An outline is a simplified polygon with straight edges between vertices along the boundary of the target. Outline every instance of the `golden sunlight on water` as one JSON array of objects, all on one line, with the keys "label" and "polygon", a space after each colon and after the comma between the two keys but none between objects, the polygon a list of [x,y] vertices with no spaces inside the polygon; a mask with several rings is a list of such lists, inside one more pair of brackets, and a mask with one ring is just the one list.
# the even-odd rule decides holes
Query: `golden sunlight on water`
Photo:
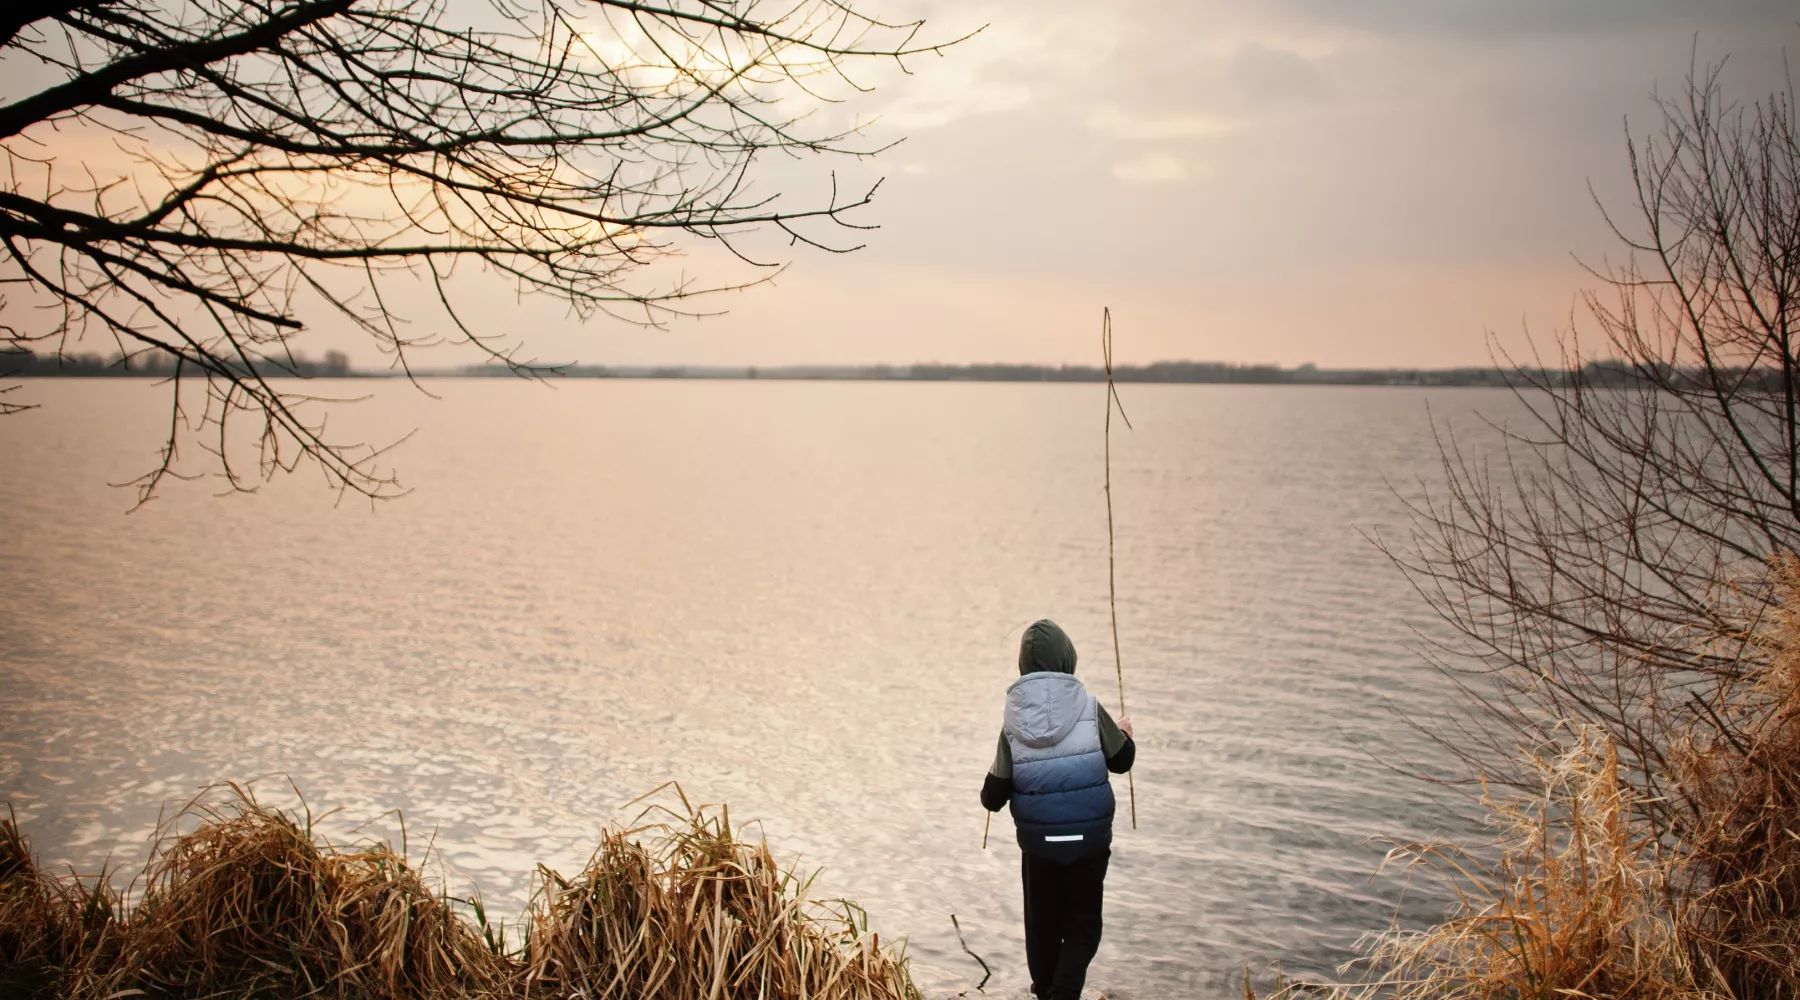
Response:
[{"label": "golden sunlight on water", "polygon": [[[0,790],[45,855],[93,871],[108,857],[134,867],[160,814],[211,781],[256,779],[265,798],[285,803],[290,777],[341,836],[398,835],[398,808],[415,854],[429,841],[457,886],[478,886],[498,911],[518,911],[537,862],[572,871],[626,802],[669,779],[762,825],[777,852],[826,869],[821,888],[861,901],[882,933],[908,936],[917,979],[937,996],[980,978],[950,930],[954,912],[1004,994],[1024,988],[1017,855],[1004,812],[984,853],[977,799],[1023,624],[1047,615],[1069,629],[1091,689],[1112,703],[1100,458],[1101,389],[1093,385],[581,381],[550,389],[501,380],[433,381],[439,403],[392,382],[334,385],[378,395],[333,418],[378,436],[422,428],[396,455],[413,495],[375,508],[333,502],[304,474],[252,496],[215,497],[208,483],[179,484],[129,516],[130,493],[109,487],[148,466],[165,400],[147,384],[59,380],[26,387],[43,409],[0,421],[0,594]],[[1453,708],[1449,687],[1408,650],[1408,621],[1431,626],[1406,584],[1358,529],[1403,538],[1405,514],[1393,492],[1432,474],[1437,460],[1426,407],[1491,448],[1475,413],[1504,418],[1518,406],[1504,391],[1130,385],[1121,390],[1138,430],[1115,437],[1120,606],[1130,709],[1139,731],[1139,831],[1121,822],[1108,889],[1108,931],[1089,982],[1117,997],[1228,994],[1248,966],[1322,978],[1395,915],[1401,883],[1369,879],[1390,838],[1462,832],[1425,786],[1385,771],[1369,754],[1430,761],[1429,745],[1395,716]],[[1398,912],[1414,920],[1442,908],[1429,887],[1415,887]]]}]

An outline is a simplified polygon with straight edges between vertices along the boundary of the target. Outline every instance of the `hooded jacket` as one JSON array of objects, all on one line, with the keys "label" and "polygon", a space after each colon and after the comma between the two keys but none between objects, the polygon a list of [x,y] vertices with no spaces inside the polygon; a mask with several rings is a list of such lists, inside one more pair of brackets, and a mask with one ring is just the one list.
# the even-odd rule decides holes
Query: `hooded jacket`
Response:
[{"label": "hooded jacket", "polygon": [[1008,688],[1002,739],[988,783],[1006,782],[1005,798],[984,788],[983,803],[996,810],[1009,796],[1020,848],[1029,854],[1065,862],[1103,853],[1110,845],[1114,800],[1107,773],[1129,769],[1134,753],[1130,740],[1117,730],[1096,700],[1073,675],[1077,655],[1065,632],[1047,619],[1030,625],[1021,642],[1019,668],[1022,676]]}]

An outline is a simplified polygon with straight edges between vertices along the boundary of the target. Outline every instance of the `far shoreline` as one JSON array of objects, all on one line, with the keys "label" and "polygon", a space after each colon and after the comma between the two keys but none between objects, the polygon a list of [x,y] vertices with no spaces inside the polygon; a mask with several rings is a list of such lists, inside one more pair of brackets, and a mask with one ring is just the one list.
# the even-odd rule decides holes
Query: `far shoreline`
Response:
[{"label": "far shoreline", "polygon": [[[721,366],[707,365],[550,365],[513,368],[497,364],[410,371],[356,369],[335,353],[322,363],[301,358],[259,366],[263,378],[325,378],[420,379],[517,377],[522,374],[549,379],[614,379],[637,380],[1044,383],[1103,383],[1109,374],[1099,366],[1003,364],[973,364]],[[1161,384],[1351,386],[1542,389],[1572,387],[1628,387],[1640,383],[1639,375],[1622,364],[1595,362],[1580,369],[1467,367],[1443,368],[1324,368],[1309,364],[1292,367],[1215,362],[1165,361],[1144,365],[1115,366],[1110,377],[1118,383]],[[34,378],[167,378],[175,373],[172,360],[165,357],[103,358],[95,355],[45,356],[0,355],[0,381]],[[183,374],[199,375],[199,368],[187,368]]]}]

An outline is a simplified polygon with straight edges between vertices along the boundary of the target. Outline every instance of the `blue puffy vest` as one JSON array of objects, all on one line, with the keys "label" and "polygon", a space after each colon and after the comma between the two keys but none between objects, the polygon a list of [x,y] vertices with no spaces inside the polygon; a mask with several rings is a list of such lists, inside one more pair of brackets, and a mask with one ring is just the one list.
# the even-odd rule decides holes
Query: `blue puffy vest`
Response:
[{"label": "blue puffy vest", "polygon": [[1115,804],[1100,738],[1097,701],[1072,674],[1038,671],[1022,676],[1008,688],[1004,728],[1012,760],[1012,811],[1020,847],[1029,854],[1065,862],[1099,854],[1109,847]]}]

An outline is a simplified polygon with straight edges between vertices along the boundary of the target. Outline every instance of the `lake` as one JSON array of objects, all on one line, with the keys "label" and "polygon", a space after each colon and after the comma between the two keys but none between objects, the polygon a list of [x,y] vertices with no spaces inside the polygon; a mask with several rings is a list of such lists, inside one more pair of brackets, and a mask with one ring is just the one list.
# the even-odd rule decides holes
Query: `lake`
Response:
[{"label": "lake", "polygon": [[[918,982],[936,997],[974,986],[980,970],[958,947],[950,914],[997,973],[987,992],[1011,997],[1025,988],[1017,850],[1004,811],[984,852],[978,796],[1025,624],[1049,616],[1072,634],[1088,687],[1114,709],[1099,385],[864,382],[431,380],[435,401],[397,381],[311,382],[309,392],[375,396],[334,412],[333,428],[383,441],[419,429],[392,457],[412,494],[384,504],[337,502],[311,469],[248,495],[217,496],[217,482],[172,483],[144,509],[114,484],[148,469],[167,418],[166,390],[138,381],[33,381],[17,394],[44,406],[0,421],[0,792],[45,857],[92,872],[109,856],[135,871],[158,817],[213,781],[251,779],[271,802],[288,802],[290,778],[340,837],[399,836],[399,809],[415,856],[429,843],[458,892],[475,886],[503,914],[521,909],[535,863],[575,871],[605,826],[633,819],[624,804],[668,781],[761,826],[778,855],[824,870],[820,891],[859,900],[885,938],[905,935]],[[1432,419],[1455,426],[1478,452],[1496,447],[1480,417],[1516,417],[1520,404],[1505,390],[1128,384],[1119,389],[1136,430],[1115,426],[1113,467],[1125,697],[1138,734],[1137,831],[1130,830],[1123,778],[1104,941],[1089,981],[1117,998],[1236,995],[1245,969],[1327,979],[1364,933],[1442,912],[1443,889],[1373,874],[1391,839],[1466,835],[1471,829],[1438,789],[1389,771],[1374,755],[1429,764],[1436,754],[1403,719],[1456,709],[1454,691],[1411,648],[1431,615],[1368,535],[1405,540],[1404,496],[1437,474]]]}]

